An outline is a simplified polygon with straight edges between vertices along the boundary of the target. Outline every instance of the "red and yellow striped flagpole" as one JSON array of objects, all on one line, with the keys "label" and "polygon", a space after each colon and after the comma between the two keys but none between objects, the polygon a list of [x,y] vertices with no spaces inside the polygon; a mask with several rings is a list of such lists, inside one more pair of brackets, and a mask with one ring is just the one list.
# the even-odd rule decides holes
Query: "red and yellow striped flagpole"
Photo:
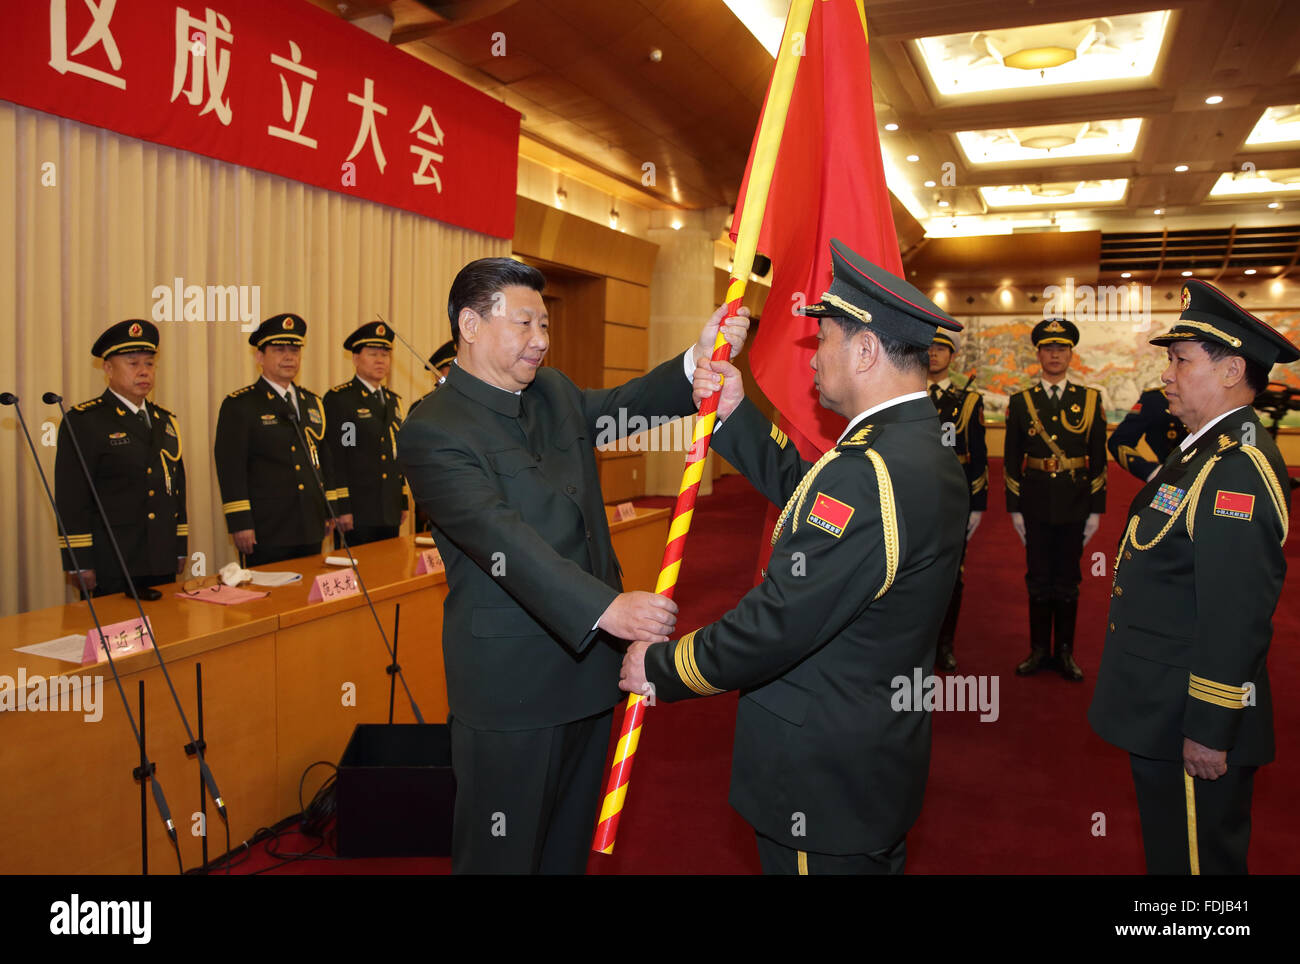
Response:
[{"label": "red and yellow striped flagpole", "polygon": [[[736,314],[741,304],[754,259],[769,190],[814,0],[793,0],[763,114],[737,234],[737,243],[723,320]],[[655,592],[673,598],[721,394],[716,392],[702,403],[685,465]],[[630,694],[599,817],[592,850],[612,855],[646,707],[646,697]],[[728,360],[731,354],[720,324],[712,359]]]}]

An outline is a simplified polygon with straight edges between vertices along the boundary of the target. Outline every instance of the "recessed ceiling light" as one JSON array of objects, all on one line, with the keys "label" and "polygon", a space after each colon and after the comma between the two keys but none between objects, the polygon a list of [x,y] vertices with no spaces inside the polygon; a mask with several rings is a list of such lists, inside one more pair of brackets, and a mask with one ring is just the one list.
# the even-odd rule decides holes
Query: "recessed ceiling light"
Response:
[{"label": "recessed ceiling light", "polygon": [[1190,270],[1185,270],[1181,272],[1181,277],[1191,277],[1194,273]]},{"label": "recessed ceiling light", "polygon": [[887,131],[897,131],[899,128],[899,124],[892,122],[890,122],[884,125]]},{"label": "recessed ceiling light", "polygon": [[1208,105],[1217,105],[1223,101],[1223,97],[1220,95],[1212,95],[1205,98],[1205,103]]},{"label": "recessed ceiling light", "polygon": [[1189,169],[1188,165],[1184,164],[1180,164],[1174,167],[1174,171],[1178,173],[1182,173],[1188,171]]},{"label": "recessed ceiling light", "polygon": [[914,154],[910,154],[906,156],[906,161],[914,163],[919,161],[919,155]]},{"label": "recessed ceiling light", "polygon": [[1256,274],[1256,269],[1252,268],[1249,268],[1244,271],[1244,275],[1252,276]]},{"label": "recessed ceiling light", "polygon": [[1273,201],[1266,206],[1271,209],[1277,209],[1281,207],[1281,203],[1277,201]]},{"label": "recessed ceiling light", "polygon": [[936,186],[936,182],[933,180],[926,180],[923,185],[928,188],[932,188]]},{"label": "recessed ceiling light", "polygon": [[1132,273],[1126,271],[1121,273],[1121,277],[1125,279],[1131,278]]},{"label": "recessed ceiling light", "polygon": [[1165,213],[1163,208],[1154,209],[1153,214],[1157,216],[1161,216]]},{"label": "recessed ceiling light", "polygon": [[950,206],[950,202],[946,200],[941,200],[937,203],[939,207],[946,208]]}]

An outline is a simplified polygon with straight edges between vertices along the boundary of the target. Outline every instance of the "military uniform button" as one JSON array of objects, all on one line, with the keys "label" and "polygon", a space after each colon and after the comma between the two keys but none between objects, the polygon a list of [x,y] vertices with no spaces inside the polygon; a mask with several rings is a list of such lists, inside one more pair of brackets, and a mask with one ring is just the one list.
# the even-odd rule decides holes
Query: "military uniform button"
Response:
[{"label": "military uniform button", "polygon": [[294,467],[296,471],[300,471],[301,469],[301,465],[296,463]]},{"label": "military uniform button", "polygon": [[304,490],[304,484],[300,483],[297,486],[299,490]]},{"label": "military uniform button", "polygon": [[566,491],[570,494],[576,493],[576,486],[570,484],[566,486]]},{"label": "military uniform button", "polygon": [[386,460],[386,455],[381,454],[381,460]]},{"label": "military uniform button", "polygon": [[535,461],[540,462],[542,461],[542,457],[540,454],[534,453],[534,457]]},{"label": "military uniform button", "polygon": [[153,490],[148,490],[148,495],[149,497],[153,497],[155,495],[155,491]]},{"label": "military uniform button", "polygon": [[291,452],[296,452],[296,445],[292,446],[291,447]]},{"label": "military uniform button", "polygon": [[147,468],[147,474],[150,475],[152,474],[152,468]]},{"label": "military uniform button", "polygon": [[1124,556],[1125,560],[1132,560],[1132,555],[1131,551],[1126,550]]},{"label": "military uniform button", "polygon": [[1109,629],[1111,632],[1115,631],[1115,625],[1113,622],[1109,624]]},{"label": "military uniform button", "polygon": [[155,519],[155,513],[151,512],[149,513],[148,514],[148,519],[152,520]]},{"label": "military uniform button", "polygon": [[382,473],[381,476],[382,479],[387,479],[387,477],[388,477],[386,473]]},{"label": "military uniform button", "polygon": [[592,536],[590,529],[586,529],[586,536],[587,540],[591,540]]},{"label": "military uniform button", "polygon": [[1117,597],[1121,597],[1123,594],[1123,590],[1121,586],[1116,586],[1114,590],[1114,595]]},{"label": "military uniform button", "polygon": [[1054,434],[1050,436],[1053,441],[1057,440],[1057,435]]}]

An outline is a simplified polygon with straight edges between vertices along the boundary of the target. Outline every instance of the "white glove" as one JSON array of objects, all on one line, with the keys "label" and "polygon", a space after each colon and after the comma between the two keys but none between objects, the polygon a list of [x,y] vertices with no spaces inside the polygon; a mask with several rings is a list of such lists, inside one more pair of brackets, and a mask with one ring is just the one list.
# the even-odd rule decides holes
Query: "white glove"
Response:
[{"label": "white glove", "polygon": [[1012,512],[1010,516],[1013,527],[1022,543],[1025,544],[1026,540],[1026,532],[1023,514],[1018,512]]},{"label": "white glove", "polygon": [[968,518],[968,523],[966,533],[966,539],[968,542],[978,527],[982,518],[983,513],[982,509],[977,511],[971,511]]},{"label": "white glove", "polygon": [[1086,545],[1090,539],[1094,536],[1098,529],[1100,524],[1100,513],[1093,513],[1089,515],[1084,528],[1083,537],[1083,544]]}]

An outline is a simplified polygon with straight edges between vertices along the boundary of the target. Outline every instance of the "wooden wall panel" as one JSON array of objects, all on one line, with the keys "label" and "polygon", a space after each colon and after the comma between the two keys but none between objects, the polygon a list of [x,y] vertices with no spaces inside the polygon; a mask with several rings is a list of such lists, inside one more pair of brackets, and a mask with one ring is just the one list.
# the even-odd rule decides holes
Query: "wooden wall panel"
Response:
[{"label": "wooden wall panel", "polygon": [[649,327],[650,315],[650,292],[647,286],[632,284],[612,278],[606,284],[605,321],[645,328]]},{"label": "wooden wall panel", "polygon": [[651,283],[658,245],[523,197],[517,197],[516,220],[513,250],[518,255],[539,259],[592,274],[620,279],[647,287]]},{"label": "wooden wall panel", "polygon": [[604,326],[604,367],[634,370],[644,372],[647,366],[649,351],[649,328],[639,328],[607,323]]},{"label": "wooden wall panel", "polygon": [[598,461],[602,490],[605,501],[613,503],[630,500],[645,495],[645,455],[638,453],[617,453],[609,455],[602,454]]}]

